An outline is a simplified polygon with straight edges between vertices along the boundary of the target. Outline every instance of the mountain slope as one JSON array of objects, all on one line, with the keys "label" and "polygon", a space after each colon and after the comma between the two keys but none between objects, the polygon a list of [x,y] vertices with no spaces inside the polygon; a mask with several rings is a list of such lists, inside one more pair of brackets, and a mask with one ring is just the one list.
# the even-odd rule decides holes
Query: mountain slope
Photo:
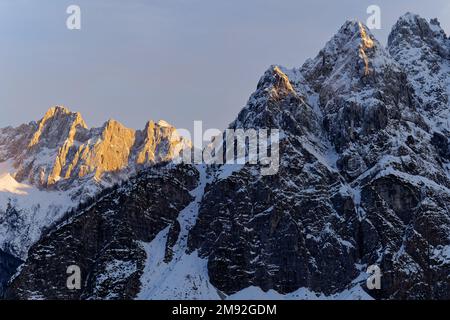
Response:
[{"label": "mountain slope", "polygon": [[[186,166],[179,167],[153,168],[139,174],[122,185],[102,194],[91,204],[85,204],[86,208],[74,214],[69,214],[57,228],[44,236],[41,241],[32,248],[29,256],[22,268],[28,271],[18,275],[8,289],[7,295],[14,298],[39,299],[77,299],[81,298],[110,299],[127,299],[135,297],[140,285],[139,280],[145,263],[145,250],[141,243],[150,241],[163,229],[171,227],[175,238],[179,232],[178,213],[193,200],[189,192],[198,184],[198,172],[193,168]],[[83,290],[78,291],[68,290],[66,286],[66,269],[73,264],[80,266],[83,275],[87,276],[83,281]],[[46,278],[46,290],[42,290],[42,274],[53,274],[52,278]],[[41,254],[46,254],[45,264],[41,258]],[[49,265],[53,266],[50,271]]]},{"label": "mountain slope", "polygon": [[[302,287],[332,295],[354,285],[354,281],[369,265],[378,264],[383,272],[383,290],[371,294],[380,297],[406,298],[445,297],[448,293],[448,262],[441,255],[449,245],[449,175],[431,142],[433,135],[418,110],[420,104],[404,70],[380,45],[363,25],[357,22],[346,22],[315,59],[309,61],[299,70],[287,70],[281,78],[290,81],[291,87],[302,86],[302,91],[277,90],[276,102],[262,84],[232,126],[260,127],[262,110],[266,122],[279,125],[285,137],[280,144],[281,164],[278,174],[272,177],[261,177],[256,170],[248,166],[226,178],[217,180],[208,188],[200,208],[199,220],[191,235],[191,250],[199,249],[201,256],[208,259],[208,270],[213,285],[230,294],[251,286],[288,293]],[[309,90],[310,102],[318,101],[316,106],[293,101],[291,96],[300,96]],[[269,119],[283,119],[287,113],[295,126],[287,121],[276,122]],[[282,68],[275,67],[272,72],[278,74]],[[305,116],[304,108],[314,115]],[[294,130],[300,125],[307,130]]]},{"label": "mountain slope", "polygon": [[4,296],[3,295],[8,282],[12,276],[16,271],[17,267],[23,262],[13,256],[6,253],[1,250],[0,251],[0,297]]}]

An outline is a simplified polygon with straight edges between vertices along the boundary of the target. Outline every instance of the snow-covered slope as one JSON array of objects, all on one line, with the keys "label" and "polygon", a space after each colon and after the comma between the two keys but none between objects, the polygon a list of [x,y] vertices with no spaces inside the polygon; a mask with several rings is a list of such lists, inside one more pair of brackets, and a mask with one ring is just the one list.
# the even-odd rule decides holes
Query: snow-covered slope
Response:
[{"label": "snow-covered slope", "polygon": [[199,257],[197,252],[187,252],[187,242],[189,233],[196,222],[198,213],[199,205],[203,197],[207,182],[211,182],[211,177],[207,173],[207,168],[203,165],[198,165],[197,169],[199,173],[199,182],[197,187],[190,192],[193,197],[192,202],[181,211],[177,219],[180,226],[180,232],[175,244],[172,249],[173,255],[169,262],[166,258],[166,249],[169,232],[169,226],[163,230],[149,243],[143,243],[146,252],[147,258],[141,279],[142,286],[136,299],[144,300],[155,299],[220,299],[219,293],[210,283],[208,274],[207,261]]},{"label": "snow-covered slope", "polygon": [[57,221],[65,211],[74,206],[75,202],[71,199],[70,194],[66,191],[49,191],[41,190],[30,184],[17,182],[10,174],[15,171],[10,161],[0,163],[0,249],[15,255],[20,258],[24,258],[30,245],[39,239],[42,229]]}]

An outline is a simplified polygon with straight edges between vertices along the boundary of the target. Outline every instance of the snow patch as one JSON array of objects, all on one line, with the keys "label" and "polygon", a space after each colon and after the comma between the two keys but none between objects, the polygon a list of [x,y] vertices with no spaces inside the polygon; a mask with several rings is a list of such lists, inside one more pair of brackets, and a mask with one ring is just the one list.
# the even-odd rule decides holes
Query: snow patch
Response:
[{"label": "snow patch", "polygon": [[211,178],[207,177],[205,165],[199,165],[197,168],[200,174],[200,180],[197,188],[190,193],[196,198],[187,207],[180,212],[178,219],[181,229],[178,239],[173,249],[174,255],[171,261],[167,263],[164,260],[166,246],[169,227],[163,230],[149,243],[142,244],[147,254],[147,260],[141,280],[141,290],[136,298],[139,300],[157,300],[180,299],[189,299],[193,300],[202,299],[220,299],[218,291],[210,284],[207,267],[207,260],[200,258],[197,252],[187,253],[187,240],[189,232],[195,224],[198,214],[199,204],[203,196],[206,185]]},{"label": "snow patch", "polygon": [[[28,248],[40,238],[42,230],[56,221],[67,211],[75,205],[70,196],[67,192],[49,191],[40,190],[32,185],[21,183],[15,180],[11,174],[13,168],[11,162],[4,162],[0,164],[0,249],[1,249],[22,259],[26,258]],[[13,208],[15,212],[6,215],[8,208]]]}]

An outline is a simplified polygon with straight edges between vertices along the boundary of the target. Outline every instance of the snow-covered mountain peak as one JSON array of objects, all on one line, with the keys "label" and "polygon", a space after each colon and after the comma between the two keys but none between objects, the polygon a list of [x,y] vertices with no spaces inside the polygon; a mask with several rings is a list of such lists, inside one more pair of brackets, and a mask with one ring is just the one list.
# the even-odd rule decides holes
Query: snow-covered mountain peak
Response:
[{"label": "snow-covered mountain peak", "polygon": [[362,23],[358,21],[352,20],[350,21],[346,21],[339,30],[325,46],[322,51],[330,55],[340,55],[344,52],[353,56],[360,54],[360,50],[368,50],[377,47],[382,47],[368,28]]},{"label": "snow-covered mountain peak", "polygon": [[[144,165],[171,159],[174,146],[183,142],[166,123],[149,121],[144,130],[133,131],[111,121],[101,128],[88,130],[79,125],[73,142],[58,149],[56,161],[53,149],[35,147],[36,153],[18,163],[21,168],[32,167],[38,178],[46,178],[50,168],[59,188],[65,181],[69,189],[51,194],[28,183],[14,184],[10,162],[0,163],[0,200],[0,242],[0,250],[27,259],[8,286],[5,296],[10,299],[128,299],[195,298],[258,297],[277,296],[285,298],[319,298],[449,299],[450,197],[450,137],[448,131],[437,131],[438,118],[448,120],[448,59],[441,55],[446,44],[436,21],[427,23],[411,13],[400,19],[391,40],[390,55],[359,21],[347,21],[316,57],[297,70],[272,65],[263,75],[256,90],[230,127],[246,129],[280,129],[279,166],[276,175],[264,176],[252,165],[208,167],[175,164],[151,167],[130,178],[130,173]],[[121,174],[126,182],[101,194],[61,219],[61,213],[73,199],[65,197],[73,182],[80,187],[78,194],[92,194],[94,174],[100,183],[118,182]],[[21,128],[0,130],[0,159],[8,158],[19,148],[1,147],[11,139],[29,141],[38,129],[38,124],[32,123]],[[80,266],[83,274],[89,274],[81,290],[67,290],[66,266],[74,263]],[[381,290],[366,290],[367,266],[378,265],[383,273]],[[51,230],[28,250],[41,234],[42,226]]]},{"label": "snow-covered mountain peak", "polygon": [[393,28],[394,29],[402,27],[409,29],[409,34],[413,36],[417,36],[424,37],[430,34],[430,29],[434,36],[444,39],[448,38],[447,37],[444,30],[442,28],[438,19],[434,18],[427,22],[424,18],[419,15],[414,13],[408,12],[399,18]]},{"label": "snow-covered mountain peak", "polygon": [[66,107],[62,105],[57,105],[59,106],[54,106],[49,108],[45,114],[43,118],[46,119],[47,119],[58,116],[59,115],[74,115],[72,114],[81,115],[77,112],[73,112],[69,109]]},{"label": "snow-covered mountain peak", "polygon": [[146,123],[144,130],[136,132],[135,154],[133,160],[138,164],[153,163],[170,161],[178,156],[176,152],[180,150],[190,149],[192,144],[189,140],[179,135],[176,128],[166,121],[162,120],[155,122],[151,120]]},{"label": "snow-covered mountain peak", "polygon": [[388,39],[388,44],[391,54],[396,55],[397,50],[408,48],[421,48],[426,47],[432,52],[439,55],[444,58],[448,58],[449,56],[450,42],[437,19],[433,19],[429,22],[416,14],[408,13],[400,17],[392,29]]},{"label": "snow-covered mountain peak", "polygon": [[276,65],[272,65],[265,72],[258,83],[256,91],[251,95],[247,104],[242,110],[235,121],[230,124],[230,128],[259,129],[278,129],[285,133],[291,133],[295,135],[299,135],[304,134],[317,127],[317,120],[313,110],[313,107],[306,98],[307,93],[311,93],[309,86],[301,73],[299,69],[289,69]]},{"label": "snow-covered mountain peak", "polygon": [[327,88],[328,91],[339,94],[354,91],[356,87],[360,87],[370,84],[376,83],[375,79],[379,73],[383,73],[388,69],[397,69],[397,65],[367,27],[360,22],[356,21],[347,21],[331,39],[314,59],[310,59],[301,67],[301,72],[316,91],[321,91],[321,88]]},{"label": "snow-covered mountain peak", "polygon": [[333,44],[337,47],[351,46],[355,48],[361,45],[365,48],[372,48],[374,45],[374,38],[370,31],[362,22],[355,20],[349,20],[344,23],[336,34],[332,41],[328,43],[326,47]]},{"label": "snow-covered mountain peak", "polygon": [[438,131],[450,131],[449,117],[450,71],[450,41],[441,27],[436,18],[429,22],[417,15],[409,13],[401,17],[393,27],[388,40],[388,49],[391,55],[402,67],[408,75],[408,79],[413,86],[417,97],[419,101],[419,107],[426,112],[429,126]]}]

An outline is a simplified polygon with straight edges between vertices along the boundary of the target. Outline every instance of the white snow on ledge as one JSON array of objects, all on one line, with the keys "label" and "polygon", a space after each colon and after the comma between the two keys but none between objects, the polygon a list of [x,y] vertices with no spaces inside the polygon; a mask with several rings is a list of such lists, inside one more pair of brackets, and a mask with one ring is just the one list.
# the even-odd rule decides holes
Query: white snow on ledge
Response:
[{"label": "white snow on ledge", "polygon": [[27,195],[32,186],[31,186],[17,182],[10,174],[14,170],[10,161],[6,162],[0,163],[0,193],[8,193],[20,195]]},{"label": "white snow on ledge", "polygon": [[439,261],[443,264],[450,264],[450,245],[446,245],[448,246],[440,246],[432,251],[432,257],[437,260]]}]

